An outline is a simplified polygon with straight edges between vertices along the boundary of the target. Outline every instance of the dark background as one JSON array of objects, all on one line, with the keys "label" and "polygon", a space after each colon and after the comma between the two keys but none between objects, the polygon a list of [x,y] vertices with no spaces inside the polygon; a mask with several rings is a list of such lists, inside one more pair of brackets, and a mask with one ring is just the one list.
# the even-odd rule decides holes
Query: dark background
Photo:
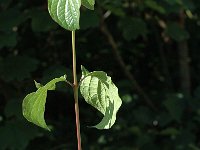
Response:
[{"label": "dark background", "polygon": [[[81,7],[80,29],[76,33],[76,43],[79,78],[80,76],[80,65],[84,65],[89,71],[102,70],[108,73],[119,88],[119,93],[123,103],[117,115],[117,121],[111,130],[98,130],[87,127],[96,124],[101,120],[102,115],[89,105],[80,96],[80,115],[83,150],[200,150],[200,143],[199,139],[200,129],[200,53],[199,49],[200,39],[200,0],[178,0],[97,0],[94,12]],[[46,1],[38,0],[0,0],[0,150],[77,150],[76,139],[73,91],[69,86],[59,85],[56,91],[48,92],[45,117],[47,122],[54,130],[50,133],[26,121],[22,116],[21,107],[22,101],[26,94],[36,90],[34,86],[34,80],[44,84],[53,78],[67,74],[70,81],[72,81],[72,70],[71,33],[63,29],[53,22],[48,13]]]}]

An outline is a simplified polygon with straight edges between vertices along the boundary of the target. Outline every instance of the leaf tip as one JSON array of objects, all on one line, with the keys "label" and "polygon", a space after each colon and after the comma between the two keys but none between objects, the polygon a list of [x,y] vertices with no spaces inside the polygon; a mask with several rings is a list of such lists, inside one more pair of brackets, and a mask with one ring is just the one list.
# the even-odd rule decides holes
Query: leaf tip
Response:
[{"label": "leaf tip", "polygon": [[48,131],[51,132],[51,130],[47,125],[47,128],[44,128]]},{"label": "leaf tip", "polygon": [[81,70],[85,69],[85,68],[82,64],[81,66]]},{"label": "leaf tip", "polygon": [[43,86],[43,85],[39,83],[35,80],[34,81],[35,85],[37,89],[38,89]]},{"label": "leaf tip", "polygon": [[82,75],[85,76],[90,72],[82,65],[81,66]]},{"label": "leaf tip", "polygon": [[62,76],[65,80],[67,79],[67,75],[66,74]]}]

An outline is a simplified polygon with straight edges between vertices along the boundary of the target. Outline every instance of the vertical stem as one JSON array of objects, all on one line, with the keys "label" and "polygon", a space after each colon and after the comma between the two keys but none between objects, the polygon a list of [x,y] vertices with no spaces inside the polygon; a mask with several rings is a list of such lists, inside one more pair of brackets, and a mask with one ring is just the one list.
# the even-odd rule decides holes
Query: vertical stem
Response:
[{"label": "vertical stem", "polygon": [[77,80],[76,65],[76,57],[75,42],[75,31],[72,31],[72,46],[73,62],[73,69],[74,87],[73,86],[74,90],[74,94],[75,106],[76,124],[76,128],[77,138],[78,146],[78,150],[79,150],[83,149],[81,147],[81,139],[80,128],[79,113],[78,95],[78,84]]}]

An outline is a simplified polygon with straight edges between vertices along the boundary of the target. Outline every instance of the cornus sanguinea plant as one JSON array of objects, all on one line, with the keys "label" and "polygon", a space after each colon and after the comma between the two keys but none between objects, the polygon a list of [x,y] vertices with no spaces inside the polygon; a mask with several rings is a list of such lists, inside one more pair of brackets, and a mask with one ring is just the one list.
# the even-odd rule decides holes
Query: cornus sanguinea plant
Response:
[{"label": "cornus sanguinea plant", "polygon": [[112,81],[110,77],[103,71],[97,71],[89,72],[85,67],[81,66],[82,76],[78,83],[76,69],[76,61],[75,38],[75,32],[79,27],[80,9],[81,5],[82,5],[89,9],[93,10],[94,8],[95,1],[93,0],[48,0],[48,7],[49,13],[53,20],[59,24],[62,27],[72,32],[72,37],[73,71],[73,83],[67,80],[67,75],[64,75],[58,78],[53,79],[45,85],[35,82],[37,90],[29,94],[24,98],[22,106],[23,112],[24,117],[29,121],[41,127],[50,131],[50,129],[47,125],[44,118],[45,106],[47,95],[48,90],[55,90],[57,82],[65,82],[73,88],[74,92],[75,107],[77,136],[78,144],[78,150],[81,150],[81,142],[80,125],[79,118],[78,89],[84,98],[87,103],[91,105],[103,114],[103,119],[96,125],[92,127],[99,129],[110,129],[115,122],[116,118],[116,114],[122,102],[118,94],[118,89]]}]

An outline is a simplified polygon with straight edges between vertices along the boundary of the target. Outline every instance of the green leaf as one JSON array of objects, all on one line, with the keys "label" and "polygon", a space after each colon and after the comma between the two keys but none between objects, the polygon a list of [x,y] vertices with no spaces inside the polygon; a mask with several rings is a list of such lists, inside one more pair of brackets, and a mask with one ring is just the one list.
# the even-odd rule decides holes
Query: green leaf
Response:
[{"label": "green leaf", "polygon": [[110,3],[107,3],[103,4],[104,9],[111,11],[112,13],[113,14],[119,17],[123,17],[126,16],[125,11],[123,9],[122,5],[123,5],[122,1],[114,1]]},{"label": "green leaf", "polygon": [[165,14],[166,11],[165,10],[158,2],[151,0],[147,0],[146,2],[145,0],[145,5],[153,10],[154,10],[162,14]]},{"label": "green leaf", "polygon": [[17,37],[17,33],[15,32],[4,32],[6,33],[2,32],[0,35],[0,48],[5,47],[15,47],[17,44],[17,39],[18,41]]},{"label": "green leaf", "polygon": [[86,77],[90,72],[83,66],[81,66],[82,76],[82,77]]},{"label": "green leaf", "polygon": [[68,30],[73,31],[77,29],[79,29],[79,24],[80,12],[81,0],[48,0],[48,9],[51,16],[53,20],[59,24],[59,25]]},{"label": "green leaf", "polygon": [[81,2],[83,6],[84,6],[89,9],[94,10],[94,8],[95,0],[82,0]]},{"label": "green leaf", "polygon": [[48,90],[52,90],[53,88],[51,87],[55,87],[55,85],[57,82],[66,81],[66,76],[61,76],[63,77],[53,79],[44,86],[40,87],[37,91],[29,94],[24,98],[22,106],[22,109],[24,117],[29,121],[39,126],[48,130],[50,130],[46,124],[45,120],[44,119],[45,105],[46,101],[47,93]]},{"label": "green leaf", "polygon": [[[68,71],[69,75],[68,77],[67,75],[68,80],[73,80],[72,71],[64,66],[60,65],[54,65],[50,66],[46,69],[43,71],[43,75],[41,76],[43,76],[41,80],[41,83],[44,84],[51,80],[51,79],[64,75],[62,74],[66,74]],[[67,86],[67,84],[60,82],[62,83],[58,83],[56,86],[56,90],[59,91],[64,91],[64,93]]]},{"label": "green leaf", "polygon": [[178,42],[189,39],[190,37],[189,33],[184,29],[180,27],[177,23],[169,23],[166,29],[165,33],[169,36],[174,40]]},{"label": "green leaf", "polygon": [[0,26],[0,31],[5,31],[5,32],[9,31],[13,31],[13,27],[14,28],[18,27],[21,23],[27,19],[27,16],[26,16],[21,12],[20,11],[18,8],[12,8],[5,11],[2,11],[0,14],[0,20],[2,20],[4,21],[1,21]]},{"label": "green leaf", "polygon": [[170,0],[165,0],[165,2],[170,4],[171,5],[179,4],[180,6],[182,4],[182,0],[172,0],[168,1]]},{"label": "green leaf", "polygon": [[[37,82],[37,81],[34,80],[35,85],[37,89],[38,89],[42,87],[44,86],[42,84]],[[51,88],[50,86],[48,90],[55,90],[56,89],[56,85],[54,84],[52,84]]]},{"label": "green leaf", "polygon": [[147,26],[145,22],[141,19],[140,18],[136,18],[132,17],[133,18],[127,17],[123,18],[119,23],[119,27],[122,29],[123,35],[123,37],[128,41],[134,40],[140,36],[146,36],[146,35],[148,32]]},{"label": "green leaf", "polygon": [[117,112],[120,107],[122,102],[118,94],[118,89],[112,81],[111,79],[105,72],[101,71],[88,72],[83,66],[82,69],[82,79],[80,85],[80,90],[82,95],[85,99],[87,103],[91,105],[102,113],[104,116],[100,123],[95,126],[98,129],[107,129],[111,128],[114,123],[115,123],[116,117]]},{"label": "green leaf", "polygon": [[41,88],[43,85],[34,80],[35,85],[37,89]]},{"label": "green leaf", "polygon": [[176,121],[180,122],[183,114],[183,112],[185,108],[185,104],[184,100],[180,98],[176,95],[169,95],[165,101],[163,103],[170,115],[171,115],[172,119],[176,120]]},{"label": "green leaf", "polygon": [[175,136],[179,134],[180,133],[176,128],[170,127],[168,128],[167,128],[161,131],[160,134],[163,135],[168,135]]}]

